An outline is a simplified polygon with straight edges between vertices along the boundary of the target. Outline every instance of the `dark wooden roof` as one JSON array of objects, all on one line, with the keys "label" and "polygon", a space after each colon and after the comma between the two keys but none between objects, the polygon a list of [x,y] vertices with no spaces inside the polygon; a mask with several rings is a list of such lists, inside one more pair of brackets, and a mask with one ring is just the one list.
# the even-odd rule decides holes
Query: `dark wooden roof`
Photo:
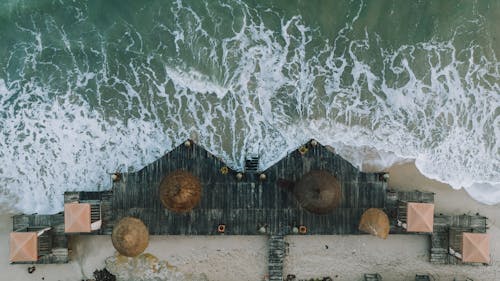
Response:
[{"label": "dark wooden roof", "polygon": [[[386,184],[377,174],[360,172],[348,162],[319,144],[315,146],[308,145],[308,152],[303,155],[296,150],[263,172],[267,180],[261,181],[258,174],[245,174],[242,180],[235,179],[236,171],[229,170],[227,174],[221,173],[221,168],[226,166],[222,161],[194,143],[188,147],[181,145],[146,167],[135,173],[123,174],[121,180],[113,185],[113,211],[115,220],[128,215],[140,217],[149,228],[151,234],[171,234],[204,235],[217,234],[217,225],[226,224],[225,234],[245,235],[258,234],[259,227],[266,225],[269,233],[278,234],[288,234],[294,226],[305,225],[308,229],[308,234],[354,234],[359,233],[357,226],[364,210],[371,207],[385,208]],[[311,170],[325,170],[331,172],[341,181],[343,198],[339,208],[327,215],[316,215],[303,210],[288,189],[279,187],[276,183],[279,178],[294,182]],[[176,169],[183,169],[191,172],[202,181],[203,192],[200,204],[192,212],[185,214],[177,214],[164,209],[158,196],[158,187],[162,178]]]}]

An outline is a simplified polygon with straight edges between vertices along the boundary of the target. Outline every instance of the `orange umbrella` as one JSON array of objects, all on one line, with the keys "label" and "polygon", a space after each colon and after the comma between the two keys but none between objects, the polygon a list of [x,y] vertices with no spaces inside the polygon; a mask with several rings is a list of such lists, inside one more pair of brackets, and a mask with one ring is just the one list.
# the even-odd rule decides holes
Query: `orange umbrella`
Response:
[{"label": "orange umbrella", "polygon": [[199,203],[201,199],[202,187],[199,179],[189,172],[180,170],[178,170],[169,174],[161,181],[159,189],[160,199],[164,207],[172,211],[181,213],[190,211]]},{"label": "orange umbrella", "polygon": [[38,261],[38,237],[36,232],[10,232],[10,262],[21,262]]},{"label": "orange umbrella", "polygon": [[112,235],[112,241],[113,245],[117,251],[121,254],[125,256],[134,257],[140,254],[147,248],[149,241],[149,233],[147,228],[141,220],[136,218],[130,217],[125,217],[120,220],[116,225],[113,230]]},{"label": "orange umbrella", "polygon": [[340,205],[342,199],[341,184],[330,172],[319,170],[321,171],[312,171],[303,176],[294,186],[293,191],[296,198],[302,207],[312,213],[323,214],[330,212]]},{"label": "orange umbrella", "polygon": [[376,208],[370,208],[365,211],[362,216],[359,225],[359,230],[366,232],[381,238],[386,239],[389,233],[389,227],[390,229],[389,220],[387,214],[383,210]]}]

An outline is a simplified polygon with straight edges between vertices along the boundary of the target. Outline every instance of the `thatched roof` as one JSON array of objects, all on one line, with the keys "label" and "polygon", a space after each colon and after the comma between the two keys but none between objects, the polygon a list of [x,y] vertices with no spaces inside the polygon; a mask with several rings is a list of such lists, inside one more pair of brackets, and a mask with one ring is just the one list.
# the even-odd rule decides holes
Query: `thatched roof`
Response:
[{"label": "thatched roof", "polygon": [[147,228],[141,220],[136,218],[130,217],[125,217],[120,220],[115,226],[112,233],[112,241],[113,245],[117,251],[121,254],[125,256],[133,257],[138,255],[142,253],[147,247],[149,242],[149,233]]},{"label": "thatched roof", "polygon": [[164,207],[172,211],[181,213],[190,211],[201,201],[202,187],[199,179],[189,172],[181,170],[177,170],[172,172],[163,178],[160,184],[159,191],[160,199]]},{"label": "thatched roof", "polygon": [[368,208],[363,214],[360,220],[359,226],[359,230],[366,232],[381,238],[386,239],[389,233],[390,226],[388,217],[386,213],[382,210],[377,208]]},{"label": "thatched roof", "polygon": [[305,175],[294,185],[293,192],[296,198],[302,207],[312,213],[323,214],[330,212],[340,205],[342,199],[341,184],[332,174],[326,171],[311,171]]}]

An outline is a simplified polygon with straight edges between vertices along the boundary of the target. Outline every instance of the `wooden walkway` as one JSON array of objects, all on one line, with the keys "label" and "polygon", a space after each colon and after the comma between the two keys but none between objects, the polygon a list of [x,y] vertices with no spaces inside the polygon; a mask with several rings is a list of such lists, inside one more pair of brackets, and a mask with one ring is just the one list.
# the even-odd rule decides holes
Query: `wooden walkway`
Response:
[{"label": "wooden walkway", "polygon": [[268,267],[269,281],[283,281],[283,263],[285,258],[286,252],[286,243],[283,235],[274,235],[269,237],[268,244]]},{"label": "wooden walkway", "polygon": [[[226,166],[223,162],[199,146],[193,144],[188,147],[181,145],[158,160],[136,173],[122,174],[122,180],[113,185],[113,217],[117,219],[126,216],[133,216],[141,218],[149,228],[150,234],[191,235],[218,235],[217,228],[221,223],[226,226],[225,234],[234,235],[256,235],[264,225],[269,235],[281,235],[292,234],[293,228],[302,225],[307,227],[307,234],[359,234],[358,226],[359,220],[364,210],[371,207],[384,208],[386,199],[386,183],[379,175],[360,172],[348,162],[319,144],[315,146],[308,144],[308,152],[304,155],[295,151],[265,171],[266,179],[261,181],[258,174],[245,174],[242,180],[236,179],[236,171],[230,171],[226,174],[221,173],[221,168]],[[277,185],[278,180],[296,181],[311,170],[326,170],[331,172],[341,181],[343,198],[340,207],[330,214],[318,215],[310,213],[301,208],[290,191]],[[158,188],[163,177],[179,168],[191,172],[201,180],[203,188],[201,204],[188,214],[177,214],[164,209],[159,199]]]},{"label": "wooden walkway", "polygon": [[[412,191],[404,191],[388,190],[387,193],[386,207],[386,211],[389,217],[390,221],[390,234],[408,234],[404,228],[397,226],[397,215],[399,202],[403,201],[404,202],[432,203],[434,203],[434,193],[430,192],[423,192],[418,190]],[[417,234],[416,232],[411,234]],[[422,234],[425,235],[430,235],[428,234]]]}]

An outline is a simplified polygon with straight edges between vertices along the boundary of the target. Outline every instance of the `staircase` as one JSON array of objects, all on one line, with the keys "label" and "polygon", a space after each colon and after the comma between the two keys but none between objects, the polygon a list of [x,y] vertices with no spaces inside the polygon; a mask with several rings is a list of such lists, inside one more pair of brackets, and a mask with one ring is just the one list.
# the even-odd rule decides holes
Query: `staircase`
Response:
[{"label": "staircase", "polygon": [[99,203],[91,204],[91,223],[93,223],[97,221],[101,220],[101,208],[100,201]]},{"label": "staircase", "polygon": [[97,222],[97,221],[101,220],[102,224],[100,229],[93,232],[95,234],[111,234],[113,226],[111,222],[112,210],[112,198],[113,194],[112,191],[104,191],[99,195],[100,199],[96,200],[81,200],[80,203],[89,203],[91,208],[91,223]]},{"label": "staircase", "polygon": [[67,248],[54,248],[56,249],[52,249],[52,255],[55,262],[62,263],[67,263],[69,260],[69,252]]},{"label": "staircase", "polygon": [[398,215],[398,220],[404,223],[407,223],[407,204],[404,202],[399,202],[398,206],[397,217]]},{"label": "staircase", "polygon": [[435,232],[431,236],[431,243],[430,262],[436,264],[447,264],[449,257],[448,251],[449,245],[449,235],[447,230],[443,231],[444,230],[435,229]]},{"label": "staircase", "polygon": [[431,253],[430,262],[434,264],[447,264],[449,256],[448,255],[448,250],[443,248],[431,248]]},{"label": "staircase", "polygon": [[38,255],[40,256],[44,256],[50,254],[52,249],[52,244],[51,237],[48,232],[47,230],[45,233],[44,233],[39,237],[38,238]]},{"label": "staircase", "polygon": [[259,157],[255,155],[251,155],[253,156],[248,157],[245,162],[245,172],[248,173],[256,173],[258,172],[259,164]]},{"label": "staircase", "polygon": [[268,267],[269,281],[283,281],[283,263],[285,255],[285,245],[284,236],[280,235],[274,235],[269,237],[269,242]]},{"label": "staircase", "polygon": [[109,192],[103,192],[101,196],[101,216],[103,223],[102,222],[101,233],[104,234],[111,234],[112,232],[113,227],[112,216],[112,199],[113,195],[112,191],[107,191]]},{"label": "staircase", "polygon": [[101,220],[101,201],[99,200],[81,200],[80,203],[85,203],[90,204],[91,223]]}]

